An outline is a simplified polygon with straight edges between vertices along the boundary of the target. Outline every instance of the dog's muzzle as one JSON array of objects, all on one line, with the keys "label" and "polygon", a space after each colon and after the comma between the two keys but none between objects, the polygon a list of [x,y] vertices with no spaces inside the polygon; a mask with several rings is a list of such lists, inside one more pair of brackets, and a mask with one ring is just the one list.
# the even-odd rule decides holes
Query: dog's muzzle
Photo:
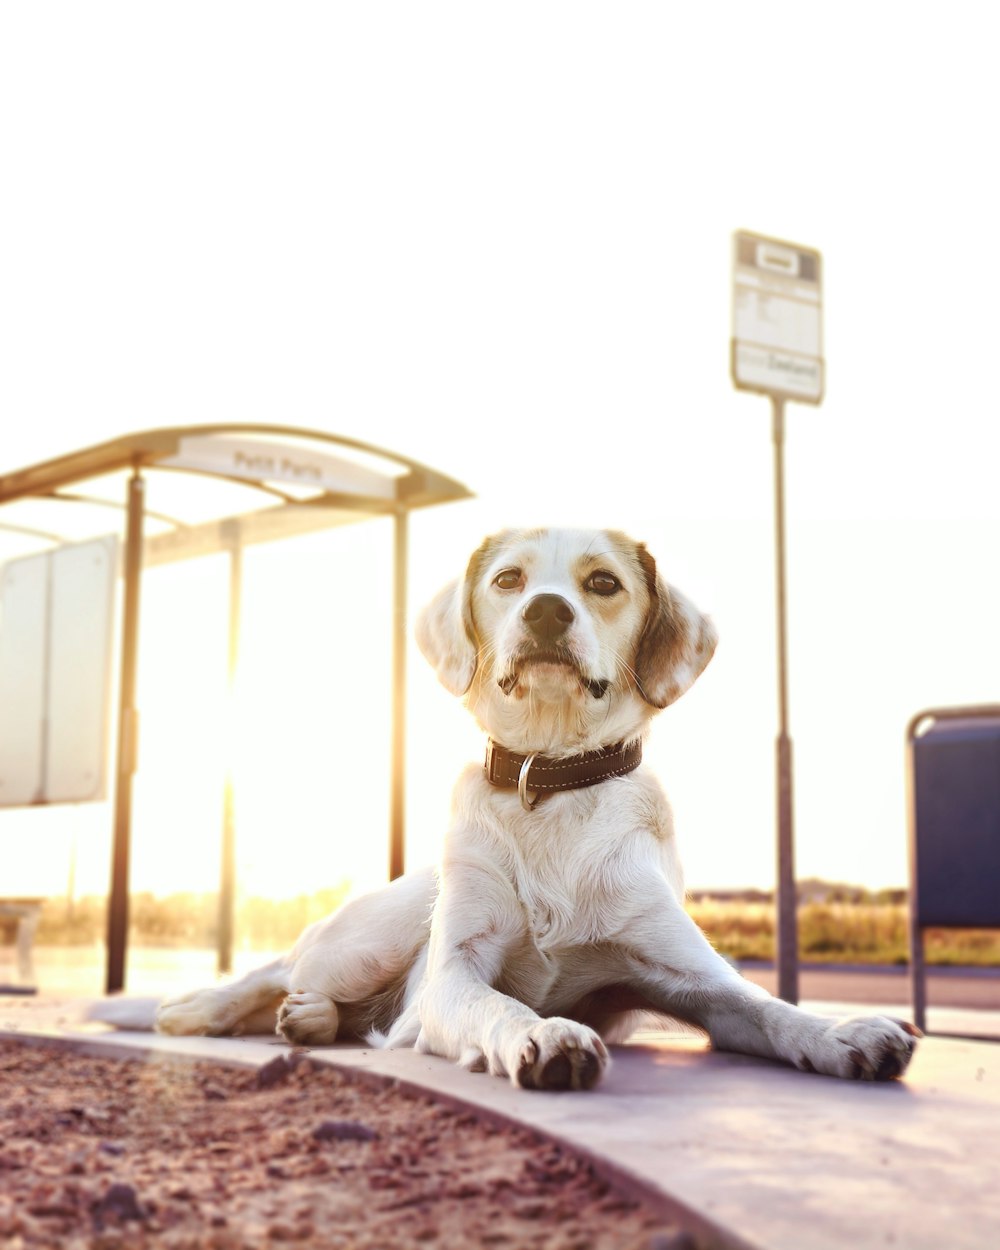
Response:
[{"label": "dog's muzzle", "polygon": [[[596,699],[600,699],[606,696],[611,684],[610,679],[591,679],[580,673],[575,664],[568,660],[540,660],[533,655],[530,659],[534,662],[564,663],[569,667],[576,669],[581,683],[591,696]],[[501,676],[497,678],[497,684],[505,695],[510,695],[517,685],[520,679],[524,663],[517,665]]]},{"label": "dog's muzzle", "polygon": [[[584,688],[596,699],[604,698],[611,684],[610,679],[594,678],[582,671],[578,660],[568,646],[559,639],[531,637],[520,645],[510,659],[508,669],[497,677],[497,683],[504,694],[510,695],[518,684],[525,669],[533,665],[561,665],[573,671]],[[542,596],[536,599],[555,599],[559,596]]]}]

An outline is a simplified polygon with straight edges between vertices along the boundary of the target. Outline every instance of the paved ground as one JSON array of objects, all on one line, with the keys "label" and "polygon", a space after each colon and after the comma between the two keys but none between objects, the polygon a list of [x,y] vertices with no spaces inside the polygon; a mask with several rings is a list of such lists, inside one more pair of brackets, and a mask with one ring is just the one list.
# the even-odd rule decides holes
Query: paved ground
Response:
[{"label": "paved ground", "polygon": [[[1000,1044],[930,1037],[922,1041],[906,1081],[884,1084],[852,1083],[803,1074],[768,1062],[710,1052],[699,1039],[647,1033],[635,1044],[617,1048],[607,1082],[590,1094],[543,1094],[516,1090],[505,1082],[461,1071],[444,1061],[406,1051],[389,1052],[342,1046],[313,1051],[313,1056],[412,1083],[548,1132],[592,1154],[607,1167],[667,1196],[702,1232],[705,1245],[782,1250],[837,1250],[897,1246],[912,1250],[992,1250],[1000,1223],[1000,1191],[996,1160],[1000,1158]],[[109,1034],[99,1025],[84,1023],[85,1000],[42,998],[0,999],[0,1031],[38,1034],[258,1063],[274,1058],[275,1039],[167,1039],[144,1034]],[[952,1022],[1000,1032],[1000,1015],[954,1011]]]}]

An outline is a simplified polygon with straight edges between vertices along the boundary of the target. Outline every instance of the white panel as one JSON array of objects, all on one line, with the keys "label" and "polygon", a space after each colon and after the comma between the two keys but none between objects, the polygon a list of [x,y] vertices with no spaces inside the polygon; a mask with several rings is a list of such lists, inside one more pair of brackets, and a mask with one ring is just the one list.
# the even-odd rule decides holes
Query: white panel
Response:
[{"label": "white panel", "polygon": [[0,807],[30,804],[41,797],[43,758],[43,720],[46,601],[48,555],[43,554],[9,562],[0,569]]},{"label": "white panel", "polygon": [[111,648],[118,540],[112,536],[9,562],[0,571],[0,807],[45,802],[72,802],[103,798],[108,736]]},{"label": "white panel", "polygon": [[737,282],[734,291],[734,336],[739,341],[759,346],[819,357],[821,353],[821,323],[819,306],[796,299],[784,298],[767,291],[758,290]]},{"label": "white panel", "polygon": [[49,733],[45,798],[51,803],[103,798],[106,773],[110,669],[115,577],[117,570],[117,539],[109,537],[59,549],[52,554],[50,671],[48,715]]}]

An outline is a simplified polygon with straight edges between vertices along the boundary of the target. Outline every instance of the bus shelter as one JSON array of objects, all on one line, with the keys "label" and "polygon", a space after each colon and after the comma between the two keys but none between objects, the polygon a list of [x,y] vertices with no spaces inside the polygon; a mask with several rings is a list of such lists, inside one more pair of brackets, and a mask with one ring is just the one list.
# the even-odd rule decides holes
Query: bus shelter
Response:
[{"label": "bus shelter", "polygon": [[[117,688],[117,739],[110,785],[113,806],[112,862],[108,905],[106,989],[110,994],[124,988],[129,912],[129,872],[132,814],[132,784],[137,762],[138,714],[136,692],[142,569],[199,556],[225,553],[229,563],[229,677],[233,679],[238,648],[243,549],[250,545],[281,540],[374,517],[390,517],[393,525],[393,592],[391,754],[388,865],[392,879],[404,869],[406,620],[409,515],[415,509],[471,497],[465,486],[439,472],[391,451],[321,431],[277,425],[218,424],[155,429],[119,438],[0,476],[0,532],[43,548],[55,557],[70,552],[66,508],[118,512],[121,543],[99,548],[90,563],[106,562],[121,573],[120,652]],[[235,836],[231,777],[225,779],[218,933],[220,972],[231,969],[235,888]],[[0,806],[67,801],[58,780],[59,724],[49,724],[43,709],[38,753],[28,761],[34,772],[20,795],[0,799]],[[44,611],[27,618],[22,637],[30,642],[57,611],[49,597]],[[5,741],[14,753],[35,731],[18,724]],[[178,474],[199,486],[194,492],[175,490]],[[39,662],[41,688],[49,682],[47,663]],[[15,653],[7,669],[24,667]]]}]

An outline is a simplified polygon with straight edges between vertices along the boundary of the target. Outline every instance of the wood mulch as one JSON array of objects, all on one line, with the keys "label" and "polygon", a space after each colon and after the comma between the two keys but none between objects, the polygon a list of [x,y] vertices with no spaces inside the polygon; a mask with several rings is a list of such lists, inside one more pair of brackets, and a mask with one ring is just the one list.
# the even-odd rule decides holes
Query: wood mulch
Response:
[{"label": "wood mulch", "polygon": [[498,1248],[543,1247],[547,1250],[694,1250],[695,1241],[653,1209],[601,1178],[585,1158],[528,1130],[498,1124],[398,1086],[358,1079],[291,1051],[256,1071],[155,1055],[124,1059],[84,1054],[62,1046],[0,1041],[0,1250],[42,1247],[64,1250],[244,1250],[282,1246],[339,1250],[407,1250],[411,1247]]}]

